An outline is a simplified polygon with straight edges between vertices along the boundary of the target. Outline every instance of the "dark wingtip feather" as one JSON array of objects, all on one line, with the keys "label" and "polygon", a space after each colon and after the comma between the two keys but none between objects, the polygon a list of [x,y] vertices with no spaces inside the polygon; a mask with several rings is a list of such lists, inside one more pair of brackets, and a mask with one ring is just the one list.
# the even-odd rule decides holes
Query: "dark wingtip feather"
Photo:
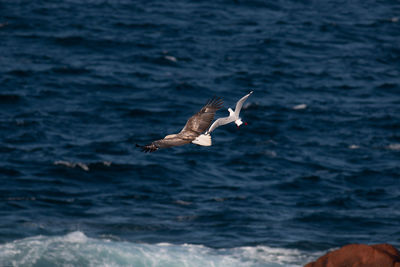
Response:
[{"label": "dark wingtip feather", "polygon": [[223,104],[223,99],[220,97],[212,96],[214,97],[209,100],[208,101],[206,105],[214,108],[218,109],[222,108]]},{"label": "dark wingtip feather", "polygon": [[141,148],[141,151],[147,153],[156,151],[158,148],[154,145],[153,144],[144,146],[136,144],[136,147]]}]

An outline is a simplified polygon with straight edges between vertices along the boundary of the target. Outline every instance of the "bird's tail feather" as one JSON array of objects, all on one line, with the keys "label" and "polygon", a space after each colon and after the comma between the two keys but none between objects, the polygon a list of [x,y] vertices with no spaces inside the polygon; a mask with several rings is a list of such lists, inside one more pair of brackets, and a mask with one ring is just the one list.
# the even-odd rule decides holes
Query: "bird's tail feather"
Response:
[{"label": "bird's tail feather", "polygon": [[199,136],[194,140],[191,142],[194,144],[202,146],[210,146],[212,145],[212,141],[211,136],[210,134],[203,134]]}]

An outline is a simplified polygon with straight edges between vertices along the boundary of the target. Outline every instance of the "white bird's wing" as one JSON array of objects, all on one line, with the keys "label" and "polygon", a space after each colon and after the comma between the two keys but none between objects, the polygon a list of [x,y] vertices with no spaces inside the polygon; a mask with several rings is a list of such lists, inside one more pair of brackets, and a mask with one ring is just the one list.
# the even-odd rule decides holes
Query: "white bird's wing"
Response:
[{"label": "white bird's wing", "polygon": [[252,90],[251,92],[243,97],[236,103],[235,112],[235,117],[239,117],[240,112],[242,108],[243,104],[247,99],[253,92]]},{"label": "white bird's wing", "polygon": [[227,116],[229,117],[220,118],[215,121],[214,122],[211,126],[207,131],[209,133],[210,133],[218,127],[232,122],[236,119],[232,116]]}]

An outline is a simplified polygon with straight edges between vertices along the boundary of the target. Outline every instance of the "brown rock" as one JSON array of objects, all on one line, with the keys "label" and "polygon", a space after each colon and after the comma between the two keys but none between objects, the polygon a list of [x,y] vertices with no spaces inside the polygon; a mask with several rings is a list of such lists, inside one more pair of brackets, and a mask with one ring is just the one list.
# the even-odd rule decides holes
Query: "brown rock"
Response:
[{"label": "brown rock", "polygon": [[400,267],[400,252],[394,247],[388,244],[367,245],[361,244],[351,244],[343,247],[337,250],[328,253],[321,257],[315,262],[308,263],[305,267]]}]

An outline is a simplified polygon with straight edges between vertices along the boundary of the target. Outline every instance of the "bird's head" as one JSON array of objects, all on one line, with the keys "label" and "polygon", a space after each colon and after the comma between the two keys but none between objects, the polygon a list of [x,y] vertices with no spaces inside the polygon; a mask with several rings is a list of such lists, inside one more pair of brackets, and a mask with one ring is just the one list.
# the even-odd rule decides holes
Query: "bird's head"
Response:
[{"label": "bird's head", "polygon": [[235,112],[230,108],[228,108],[228,109],[230,116],[234,116],[235,114]]}]

